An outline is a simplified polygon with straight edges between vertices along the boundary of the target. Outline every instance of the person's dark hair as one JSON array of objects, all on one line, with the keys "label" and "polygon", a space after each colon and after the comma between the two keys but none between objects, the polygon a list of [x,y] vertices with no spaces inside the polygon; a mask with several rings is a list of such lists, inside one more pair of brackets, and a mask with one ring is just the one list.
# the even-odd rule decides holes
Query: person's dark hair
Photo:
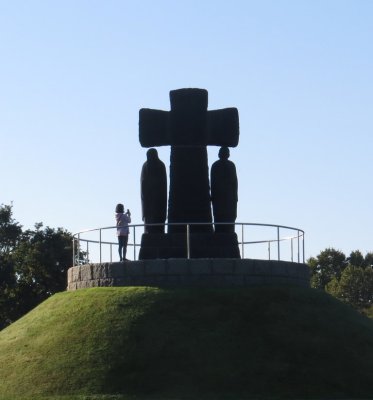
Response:
[{"label": "person's dark hair", "polygon": [[117,213],[124,213],[124,205],[119,203],[120,204],[117,204],[115,211]]}]

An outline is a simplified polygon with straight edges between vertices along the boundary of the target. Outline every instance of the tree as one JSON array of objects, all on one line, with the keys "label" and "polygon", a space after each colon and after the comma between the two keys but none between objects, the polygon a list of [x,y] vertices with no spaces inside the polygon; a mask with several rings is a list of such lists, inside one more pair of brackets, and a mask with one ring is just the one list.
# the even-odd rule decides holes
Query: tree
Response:
[{"label": "tree", "polygon": [[340,251],[336,250],[332,248],[327,248],[319,254],[316,258],[312,257],[307,261],[311,271],[311,286],[315,288],[321,289],[325,289],[326,285],[334,278],[339,279],[343,270],[347,265],[346,261],[346,257],[344,253]]},{"label": "tree", "polygon": [[35,224],[35,229],[22,232],[22,226],[12,218],[12,205],[0,205],[0,329],[19,318],[48,297],[57,292],[65,290],[67,270],[72,264],[72,235],[67,231],[61,228],[54,229],[47,227],[43,229],[43,223]]},{"label": "tree", "polygon": [[2,205],[0,207],[0,330],[9,323],[14,312],[14,303],[12,300],[12,293],[16,284],[16,279],[14,267],[14,263],[12,257],[12,252],[17,245],[20,239],[22,231],[22,227],[13,218],[12,209],[12,205]]},{"label": "tree", "polygon": [[322,289],[334,296],[358,309],[361,309],[371,305],[373,301],[373,253],[368,253],[364,256],[359,250],[352,251],[347,259],[343,253],[332,248],[328,248],[321,252],[316,258],[312,257],[307,261],[311,271],[311,286],[315,288]]},{"label": "tree", "polygon": [[18,242],[19,239],[22,232],[22,227],[13,218],[12,205],[5,205],[1,204],[0,207],[0,256],[5,257],[3,256],[9,255]]},{"label": "tree", "polygon": [[326,291],[334,296],[356,308],[361,309],[371,305],[373,300],[373,270],[370,268],[365,268],[352,265],[348,265],[344,270],[339,280],[337,278],[333,278],[331,282],[326,287]]},{"label": "tree", "polygon": [[369,252],[365,255],[364,262],[364,266],[367,267],[373,268],[373,252]]},{"label": "tree", "polygon": [[364,257],[360,251],[358,250],[356,250],[351,252],[349,258],[348,256],[347,260],[349,264],[354,266],[359,267],[365,266],[364,263]]},{"label": "tree", "polygon": [[17,308],[19,313],[22,315],[53,294],[62,291],[66,289],[67,271],[72,263],[72,238],[71,234],[62,228],[54,229],[47,227],[42,229],[43,225],[40,223],[35,225],[35,230],[28,230],[23,233],[20,241],[13,253],[14,267],[17,278],[17,283],[16,288],[18,303]]}]

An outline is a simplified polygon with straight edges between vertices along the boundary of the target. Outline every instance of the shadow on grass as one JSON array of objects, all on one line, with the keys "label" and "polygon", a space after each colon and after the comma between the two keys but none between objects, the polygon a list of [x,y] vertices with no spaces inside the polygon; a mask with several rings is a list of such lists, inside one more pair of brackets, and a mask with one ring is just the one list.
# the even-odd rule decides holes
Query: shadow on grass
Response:
[{"label": "shadow on grass", "polygon": [[[157,394],[172,398],[202,398],[263,398],[314,398],[324,397],[347,398],[373,395],[373,383],[371,376],[373,365],[373,322],[327,295],[314,290],[282,287],[278,288],[224,289],[207,289],[161,290],[155,294],[145,313],[136,320],[136,325],[126,340],[132,347],[118,356],[108,374],[106,381],[112,392],[148,395]],[[121,348],[127,348],[124,341]]]}]

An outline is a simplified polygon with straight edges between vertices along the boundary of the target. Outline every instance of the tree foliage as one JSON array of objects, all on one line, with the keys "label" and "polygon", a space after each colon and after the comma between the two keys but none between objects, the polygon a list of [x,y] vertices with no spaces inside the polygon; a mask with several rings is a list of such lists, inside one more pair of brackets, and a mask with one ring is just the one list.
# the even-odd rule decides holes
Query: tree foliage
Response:
[{"label": "tree foliage", "polygon": [[307,261],[311,271],[311,286],[315,288],[324,290],[343,301],[358,309],[362,309],[373,304],[373,252],[368,252],[365,256],[358,250],[352,251],[347,258],[341,251],[330,248],[323,250],[316,258],[311,258]]},{"label": "tree foliage", "polygon": [[13,218],[12,205],[1,205],[0,208],[0,256],[3,257],[9,255],[18,242],[19,239],[22,232],[22,227]]},{"label": "tree foliage", "polygon": [[321,253],[315,258],[311,258],[308,260],[308,264],[311,270],[311,286],[320,289],[324,289],[327,284],[335,277],[339,279],[343,270],[346,266],[346,256],[340,251],[336,250],[332,248],[328,248],[320,252]]},{"label": "tree foliage", "polygon": [[48,297],[55,293],[65,289],[67,271],[72,261],[72,235],[62,228],[53,229],[49,227],[43,228],[43,223],[36,223],[34,229],[23,231],[21,226],[12,218],[12,206],[6,205],[0,205],[0,329],[22,316]]},{"label": "tree foliage", "polygon": [[10,317],[14,314],[14,307],[13,294],[16,283],[16,278],[12,253],[19,241],[22,232],[22,228],[13,218],[11,205],[1,205],[0,208],[0,329],[12,321]]}]

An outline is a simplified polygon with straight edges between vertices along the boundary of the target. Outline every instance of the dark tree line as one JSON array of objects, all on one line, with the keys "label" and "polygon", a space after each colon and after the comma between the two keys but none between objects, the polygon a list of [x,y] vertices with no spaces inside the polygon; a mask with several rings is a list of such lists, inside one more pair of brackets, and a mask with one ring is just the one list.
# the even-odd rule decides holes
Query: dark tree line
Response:
[{"label": "dark tree line", "polygon": [[12,205],[0,205],[0,330],[25,314],[54,293],[65,290],[68,270],[72,263],[72,234],[61,228],[54,229],[47,227],[43,227],[42,223],[36,223],[34,229],[28,230],[23,230],[21,225],[13,219]]},{"label": "dark tree line", "polygon": [[368,252],[365,256],[358,250],[352,251],[348,257],[342,252],[332,248],[328,248],[320,252],[319,256],[310,258],[307,262],[311,270],[311,287],[324,290],[342,301],[351,305],[357,309],[362,310],[373,304],[373,252]]}]

